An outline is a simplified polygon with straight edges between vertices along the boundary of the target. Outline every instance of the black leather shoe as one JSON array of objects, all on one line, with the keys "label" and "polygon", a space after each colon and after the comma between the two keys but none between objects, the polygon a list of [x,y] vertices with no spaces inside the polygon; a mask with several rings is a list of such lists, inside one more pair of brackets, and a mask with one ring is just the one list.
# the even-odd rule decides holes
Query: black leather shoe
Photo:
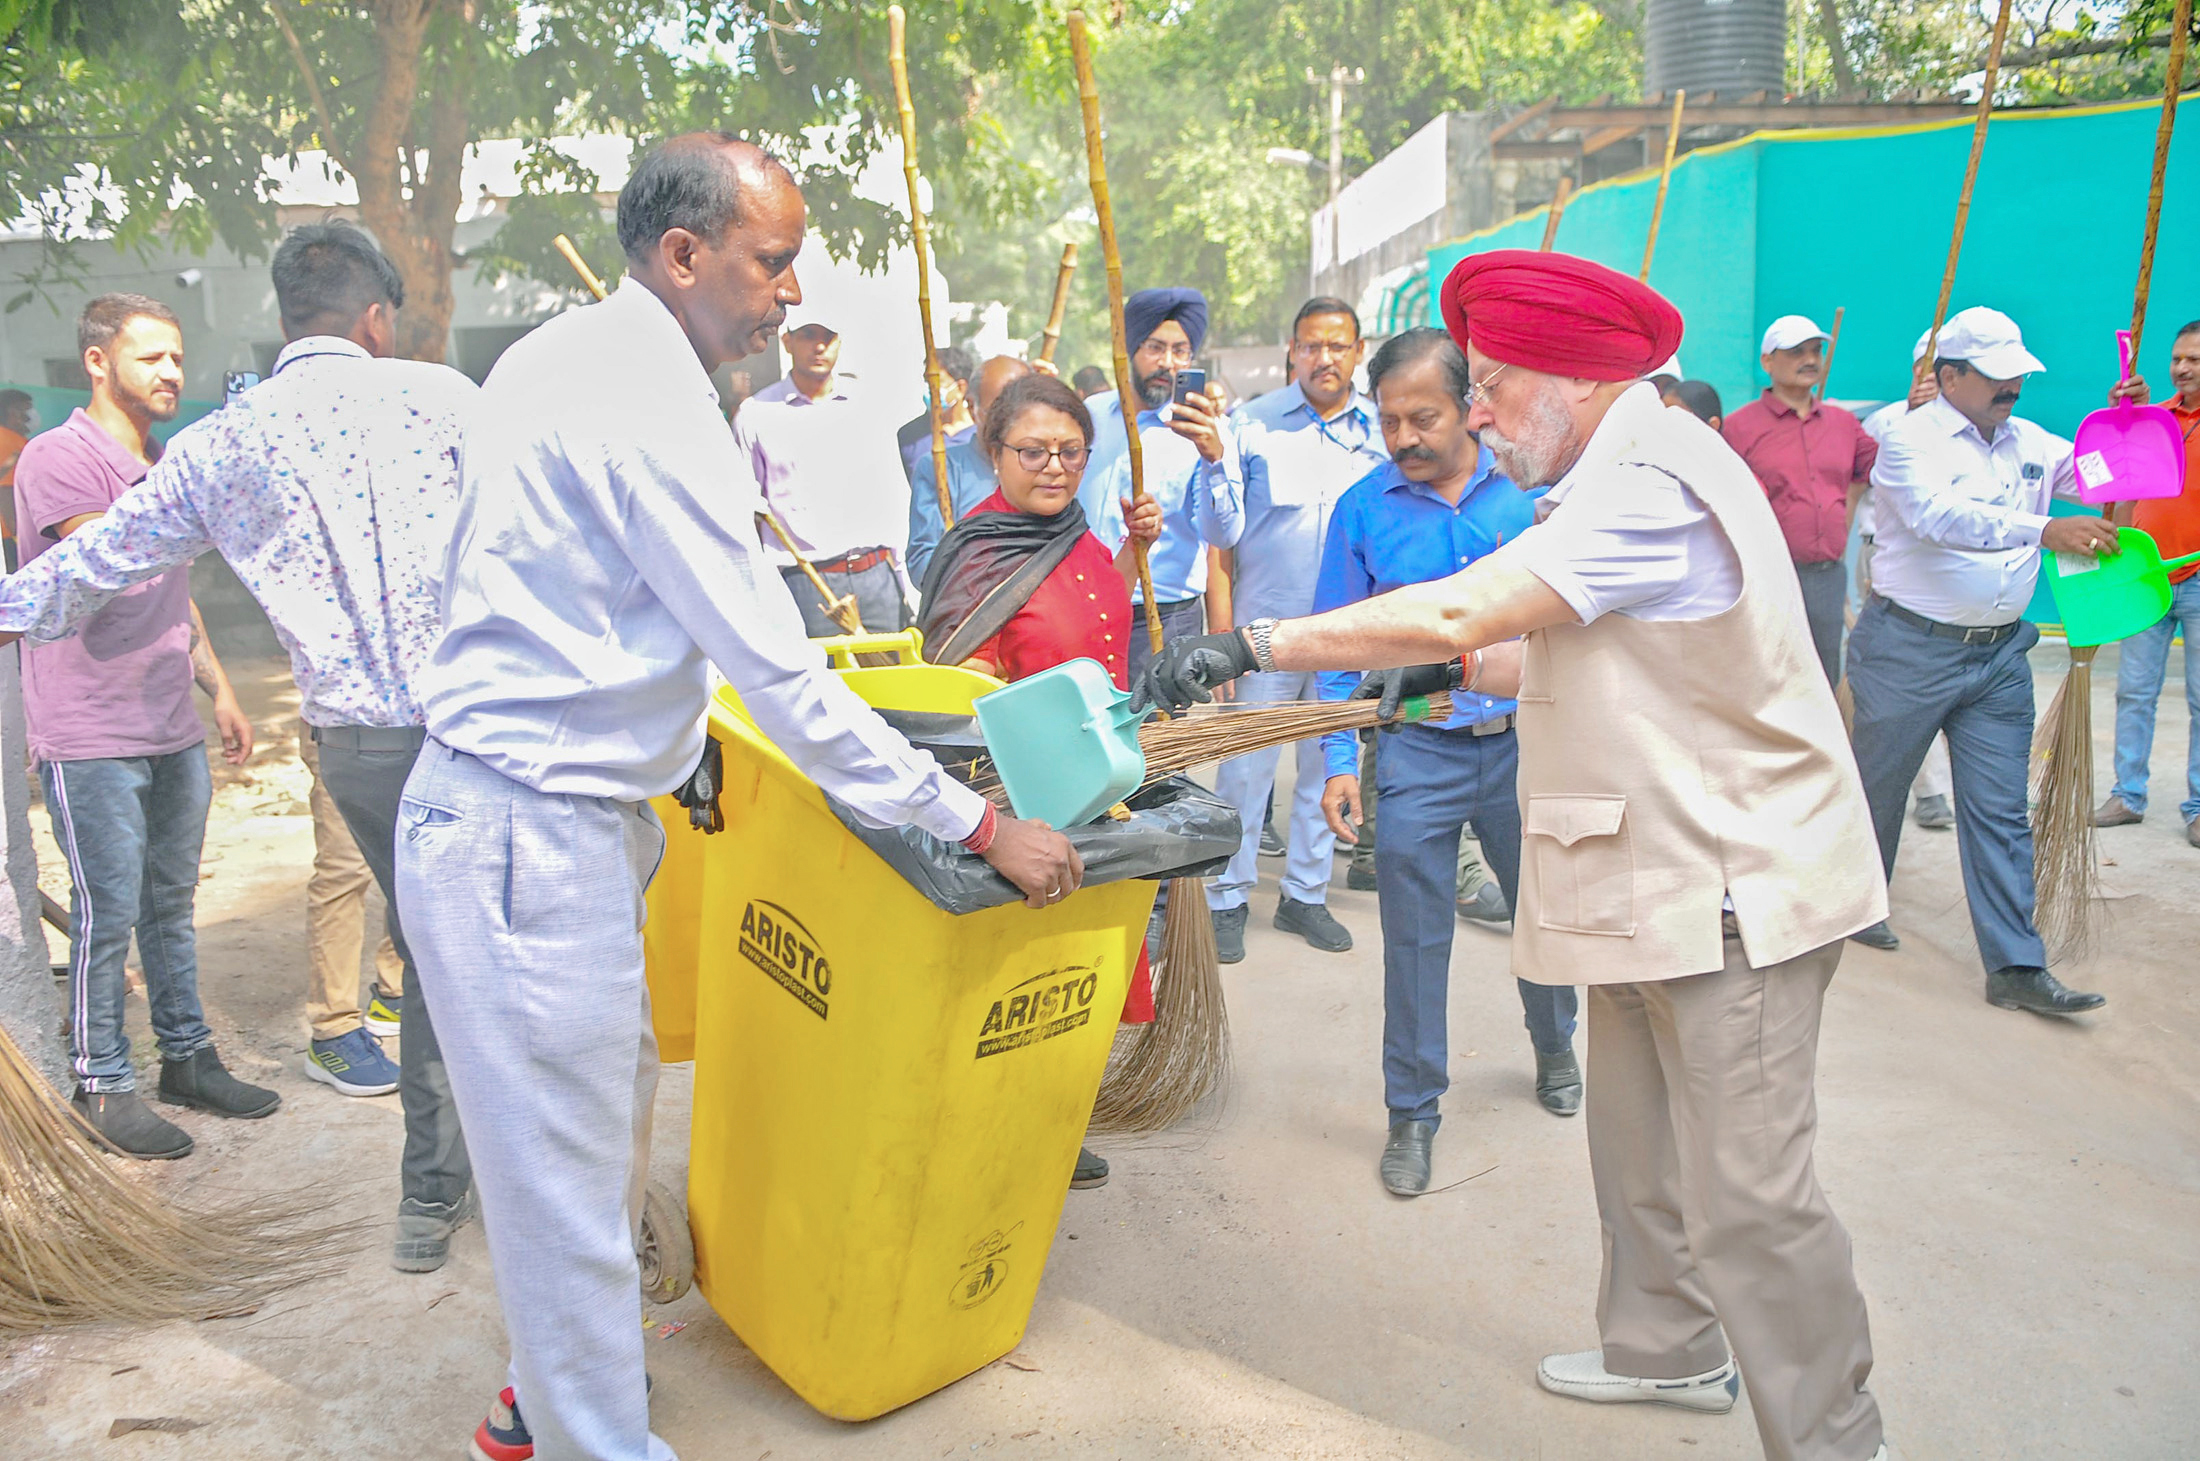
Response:
[{"label": "black leather shoe", "polygon": [[207,1045],[182,1060],[163,1060],[159,1086],[159,1098],[163,1103],[194,1108],[229,1117],[255,1119],[269,1115],[281,1105],[280,1094],[239,1081],[224,1068],[214,1048]]},{"label": "black leather shoe", "polygon": [[1392,1194],[1403,1197],[1414,1197],[1426,1192],[1430,1180],[1432,1143],[1437,1124],[1433,1121],[1406,1119],[1392,1122],[1378,1169],[1384,1185]]},{"label": "black leather shoe", "polygon": [[148,1160],[165,1160],[188,1156],[196,1144],[191,1136],[151,1111],[135,1091],[87,1092],[80,1087],[71,1100],[71,1107],[89,1127],[100,1144],[121,1155]]},{"label": "black leather shoe", "polygon": [[1110,1171],[1108,1162],[1088,1149],[1081,1147],[1070,1185],[1073,1190],[1098,1188],[1107,1184]]},{"label": "black leather shoe", "polygon": [[1989,973],[1986,977],[1986,1000],[1998,1008],[2027,1010],[2035,1013],[2063,1015],[2095,1010],[2105,1004],[2105,995],[2069,990],[2046,969],[2019,966]]},{"label": "black leather shoe", "polygon": [[1273,922],[1276,929],[1301,935],[1314,948],[1328,952],[1346,952],[1353,947],[1353,936],[1330,914],[1325,905],[1298,901],[1287,896],[1281,896]]},{"label": "black leather shoe", "polygon": [[1218,962],[1222,964],[1235,964],[1243,961],[1245,954],[1244,934],[1249,911],[1247,906],[1241,905],[1235,908],[1216,910],[1211,915],[1215,934]]},{"label": "black leather shoe", "polygon": [[1372,867],[1364,867],[1356,861],[1348,866],[1346,874],[1346,885],[1349,889],[1357,891],[1375,891],[1377,887],[1376,875]]},{"label": "black leather shoe", "polygon": [[1570,1048],[1555,1055],[1536,1052],[1537,1070],[1536,1092],[1539,1100],[1546,1110],[1557,1116],[1569,1117],[1578,1113],[1582,1103],[1583,1079],[1575,1053]]},{"label": "black leather shoe", "polygon": [[1900,940],[1892,929],[1888,921],[1883,920],[1848,936],[1851,940],[1881,951],[1894,951],[1900,948]]}]

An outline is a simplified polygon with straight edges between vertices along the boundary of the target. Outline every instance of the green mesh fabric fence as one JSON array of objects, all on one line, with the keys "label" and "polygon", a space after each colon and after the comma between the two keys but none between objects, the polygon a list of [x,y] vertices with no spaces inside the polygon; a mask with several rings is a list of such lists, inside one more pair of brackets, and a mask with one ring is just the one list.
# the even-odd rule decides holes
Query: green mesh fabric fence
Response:
[{"label": "green mesh fabric fence", "polygon": [[[1730,406],[1752,399],[1767,383],[1757,361],[1762,331],[1778,315],[1801,312],[1830,327],[1837,305],[1847,309],[1828,393],[1836,399],[1881,402],[1906,392],[1914,339],[1930,325],[1972,129],[1962,120],[1914,128],[1770,132],[1688,154],[1675,165],[1650,282],[1683,309],[1687,327],[1680,354],[1688,375],[1710,381]],[[2116,380],[2115,330],[2129,325],[2153,144],[2161,110],[2158,102],[2006,115],[1990,124],[1950,310],[1982,303],[2011,314],[2048,370],[2028,384],[2020,412],[2067,435]],[[2159,395],[2168,395],[2167,355],[2174,330],[2200,313],[2200,93],[2185,96],[2171,158],[2141,366]],[[1555,246],[1633,274],[1639,269],[1657,184],[1655,170],[1592,185],[1570,199]],[[1430,252],[1428,280],[1435,286],[1469,252],[1540,246],[1546,214],[1542,209]],[[1427,320],[1440,325],[1432,288]]]}]

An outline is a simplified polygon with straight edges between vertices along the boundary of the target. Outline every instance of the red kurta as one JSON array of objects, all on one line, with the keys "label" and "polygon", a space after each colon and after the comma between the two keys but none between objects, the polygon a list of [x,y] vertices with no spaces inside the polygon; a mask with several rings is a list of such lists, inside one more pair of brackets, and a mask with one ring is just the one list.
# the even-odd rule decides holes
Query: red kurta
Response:
[{"label": "red kurta", "polygon": [[[1109,550],[1089,530],[1000,632],[971,655],[994,666],[1000,678],[1011,682],[1077,658],[1091,658],[1105,666],[1118,689],[1127,689],[1127,637],[1134,627],[1130,594]],[[1150,971],[1142,942],[1121,1019],[1126,1023],[1146,1023],[1155,1018]],[[1017,511],[1001,492],[996,492],[965,514]]]}]

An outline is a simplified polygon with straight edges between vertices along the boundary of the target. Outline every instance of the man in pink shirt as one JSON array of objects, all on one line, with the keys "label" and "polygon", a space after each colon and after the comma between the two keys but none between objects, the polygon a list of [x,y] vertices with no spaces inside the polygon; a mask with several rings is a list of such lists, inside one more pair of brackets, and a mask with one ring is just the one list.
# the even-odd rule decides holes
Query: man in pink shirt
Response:
[{"label": "man in pink shirt", "polygon": [[[265,1117],[281,1103],[278,1094],[238,1081],[221,1065],[198,996],[193,919],[201,849],[212,788],[203,730],[190,696],[194,682],[212,698],[228,761],[239,765],[251,752],[252,736],[189,598],[188,570],[178,568],[118,595],[68,639],[22,648],[22,676],[30,753],[39,768],[54,835],[72,874],[70,1060],[80,1083],[72,1104],[110,1148],[140,1158],[178,1158],[192,1151],[192,1137],[152,1112],[138,1096],[124,1023],[126,954],[135,931],[146,977],[149,1012],[162,1057],[160,1100],[235,1117]],[[93,401],[23,447],[13,483],[24,564],[101,515],[148,472],[160,449],[151,429],[177,415],[182,387],[182,338],[175,314],[156,299],[113,293],[92,300],[79,320],[78,338]]]},{"label": "man in pink shirt", "polygon": [[1840,681],[1847,588],[1845,554],[1853,505],[1869,483],[1878,447],[1850,411],[1814,399],[1824,377],[1826,332],[1805,316],[1790,315],[1774,320],[1762,340],[1761,362],[1772,383],[1759,399],[1726,414],[1720,432],[1749,465],[1768,496],[1787,543],[1801,585],[1812,640],[1830,684]]}]

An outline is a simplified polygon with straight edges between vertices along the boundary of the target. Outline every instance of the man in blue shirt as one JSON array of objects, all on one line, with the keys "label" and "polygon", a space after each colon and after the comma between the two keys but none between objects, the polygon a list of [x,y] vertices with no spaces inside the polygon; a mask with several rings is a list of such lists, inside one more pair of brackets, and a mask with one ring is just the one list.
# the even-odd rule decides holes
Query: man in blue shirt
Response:
[{"label": "man in blue shirt", "polygon": [[[963,439],[951,442],[945,450],[951,509],[957,522],[998,489],[995,472],[978,441],[987,407],[1012,380],[1031,373],[1035,367],[1013,356],[994,356],[981,365],[972,384],[972,423]],[[927,442],[914,464],[906,566],[911,581],[921,587],[930,560],[945,532],[940,513],[933,460]]]},{"label": "man in blue shirt", "polygon": [[[1515,906],[1522,833],[1515,784],[1518,757],[1513,700],[1474,694],[1471,686],[1454,694],[1455,713],[1443,723],[1407,725],[1380,741],[1377,761],[1382,827],[1376,858],[1385,970],[1384,1077],[1391,1127],[1379,1170],[1390,1192],[1412,1197],[1426,1190],[1440,1097],[1448,1086],[1447,996],[1455,913],[1456,864],[1462,823],[1472,820],[1508,904]],[[1333,514],[1312,606],[1318,614],[1411,584],[1449,577],[1534,525],[1534,501],[1497,471],[1492,453],[1467,430],[1470,379],[1464,355],[1444,331],[1426,326],[1395,335],[1376,352],[1369,371],[1390,461],[1350,488]],[[1574,989],[1516,981],[1537,1059],[1539,1099],[1554,1115],[1573,1115],[1580,1106],[1581,1074],[1571,1046],[1576,1010]],[[1348,733],[1324,740],[1329,775],[1321,803],[1333,829],[1350,842],[1359,813],[1358,745]],[[1362,677],[1348,671],[1318,676],[1324,699],[1348,699]]]},{"label": "man in blue shirt", "polygon": [[[1355,389],[1354,377],[1364,350],[1357,314],[1341,299],[1317,296],[1301,306],[1292,329],[1292,383],[1245,404],[1232,416],[1243,478],[1243,522],[1234,546],[1233,615],[1239,626],[1256,619],[1302,617],[1314,607],[1314,586],[1333,509],[1350,486],[1386,460],[1373,402]],[[1298,746],[1298,773],[1289,822],[1288,859],[1274,926],[1304,936],[1315,948],[1339,952],[1352,948],[1352,936],[1326,909],[1335,838],[1321,812],[1324,764],[1320,740],[1308,739]],[[1280,753],[1273,749],[1229,760],[1220,769],[1216,790],[1238,808],[1245,831],[1240,850],[1208,891],[1221,962],[1242,961],[1250,892],[1257,880],[1258,849]],[[1320,698],[1314,676],[1305,672],[1249,675],[1235,690],[1240,703],[1277,703]]]},{"label": "man in blue shirt", "polygon": [[[1143,407],[1138,415],[1145,491],[1160,502],[1165,514],[1163,533],[1148,555],[1165,640],[1204,632],[1208,547],[1227,547],[1238,538],[1242,507],[1242,481],[1231,429],[1208,397],[1194,393],[1187,402],[1171,403],[1177,370],[1190,366],[1205,340],[1208,318],[1205,298],[1194,288],[1140,290],[1125,302],[1124,314],[1133,376]],[[1095,439],[1079,498],[1096,533],[1111,551],[1118,551],[1127,537],[1118,503],[1133,494],[1119,395],[1094,400]],[[1142,626],[1130,641],[1129,673],[1135,681],[1150,656],[1150,641]],[[1134,603],[1143,604],[1143,592],[1134,588]]]}]

